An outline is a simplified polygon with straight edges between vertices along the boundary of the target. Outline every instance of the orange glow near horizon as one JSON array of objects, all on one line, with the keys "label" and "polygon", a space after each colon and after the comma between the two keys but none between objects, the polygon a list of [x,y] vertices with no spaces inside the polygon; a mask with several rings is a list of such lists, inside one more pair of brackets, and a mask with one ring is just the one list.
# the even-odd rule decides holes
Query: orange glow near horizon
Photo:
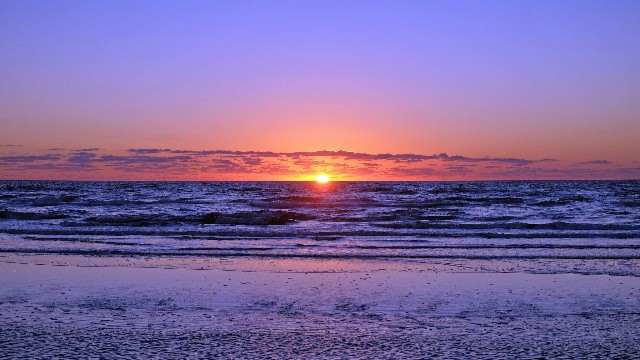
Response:
[{"label": "orange glow near horizon", "polygon": [[436,154],[424,154],[362,153],[340,150],[303,151],[290,153],[276,152],[217,150],[176,150],[160,148],[113,150],[93,148],[69,150],[53,148],[39,151],[30,151],[21,147],[0,146],[0,180],[152,180],[191,181],[310,181],[322,185],[336,181],[412,181],[467,180],[635,179],[640,178],[640,168],[634,163],[618,163],[604,159],[576,162],[548,159],[472,157],[460,155]]}]

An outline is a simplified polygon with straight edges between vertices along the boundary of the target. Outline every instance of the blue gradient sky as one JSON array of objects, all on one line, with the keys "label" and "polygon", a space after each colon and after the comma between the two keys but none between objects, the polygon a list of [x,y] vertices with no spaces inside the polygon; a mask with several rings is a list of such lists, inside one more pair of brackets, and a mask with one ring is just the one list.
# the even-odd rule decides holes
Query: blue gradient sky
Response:
[{"label": "blue gradient sky", "polygon": [[131,148],[214,149],[287,152],[341,149],[369,153],[459,154],[470,157],[552,158],[575,163],[602,160],[628,165],[640,160],[640,1],[49,1],[3,0],[0,9],[0,144],[18,144],[22,147],[1,150],[6,156],[32,154],[48,148],[96,148],[120,150]]}]

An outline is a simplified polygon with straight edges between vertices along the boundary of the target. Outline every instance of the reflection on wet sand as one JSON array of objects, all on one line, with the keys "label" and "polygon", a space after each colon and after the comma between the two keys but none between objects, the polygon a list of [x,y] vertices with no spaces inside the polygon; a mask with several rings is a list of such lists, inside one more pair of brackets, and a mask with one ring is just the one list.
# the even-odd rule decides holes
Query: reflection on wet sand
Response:
[{"label": "reflection on wet sand", "polygon": [[640,278],[624,276],[487,272],[440,263],[349,261],[215,259],[204,266],[189,266],[187,259],[144,264],[144,259],[116,259],[110,264],[102,258],[68,257],[63,265],[60,257],[10,255],[0,258],[3,285],[0,291],[0,328],[5,339],[0,354],[10,357],[61,357],[103,354],[138,358],[158,356],[175,358],[217,356],[254,358],[273,357],[385,357],[420,358],[426,356],[548,356],[621,356],[638,353],[640,341]]}]

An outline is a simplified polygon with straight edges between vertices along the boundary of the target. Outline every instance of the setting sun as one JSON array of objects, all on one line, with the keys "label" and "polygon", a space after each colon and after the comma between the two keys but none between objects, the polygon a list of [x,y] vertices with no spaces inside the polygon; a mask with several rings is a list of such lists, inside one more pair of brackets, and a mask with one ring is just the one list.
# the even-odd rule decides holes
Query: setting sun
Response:
[{"label": "setting sun", "polygon": [[329,182],[329,177],[327,175],[323,174],[320,174],[316,176],[316,182],[323,184]]}]

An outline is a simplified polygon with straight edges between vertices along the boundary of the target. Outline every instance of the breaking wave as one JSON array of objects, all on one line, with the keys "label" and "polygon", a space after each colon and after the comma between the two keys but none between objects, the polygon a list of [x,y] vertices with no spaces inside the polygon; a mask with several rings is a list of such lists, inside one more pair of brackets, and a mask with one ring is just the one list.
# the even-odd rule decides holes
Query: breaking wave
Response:
[{"label": "breaking wave", "polygon": [[232,256],[345,258],[490,259],[608,259],[640,262],[640,181],[603,182],[470,182],[450,183],[336,182],[320,186],[314,183],[291,182],[239,183],[117,182],[0,182],[0,252],[12,252],[117,256]]}]

